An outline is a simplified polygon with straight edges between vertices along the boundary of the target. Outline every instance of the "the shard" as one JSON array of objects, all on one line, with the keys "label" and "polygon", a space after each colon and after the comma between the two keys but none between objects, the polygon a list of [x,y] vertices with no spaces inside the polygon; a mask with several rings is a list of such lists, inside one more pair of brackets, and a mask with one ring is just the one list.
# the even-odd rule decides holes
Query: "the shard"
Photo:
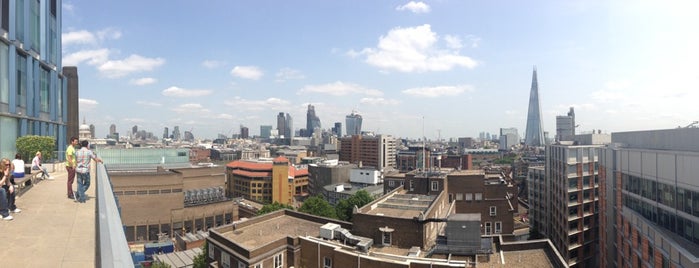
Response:
[{"label": "the shard", "polygon": [[536,67],[534,67],[530,94],[526,128],[525,141],[525,145],[530,146],[537,146],[537,147],[545,145],[543,126],[541,118],[541,110],[538,86],[537,76],[537,72]]}]

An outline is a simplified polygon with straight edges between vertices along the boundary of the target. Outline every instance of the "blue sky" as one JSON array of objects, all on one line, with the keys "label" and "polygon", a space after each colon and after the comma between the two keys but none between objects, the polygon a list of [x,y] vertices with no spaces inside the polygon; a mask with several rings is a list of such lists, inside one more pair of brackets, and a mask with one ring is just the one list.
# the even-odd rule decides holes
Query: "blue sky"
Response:
[{"label": "blue sky", "polygon": [[276,125],[276,113],[291,113],[295,130],[305,127],[306,105],[313,104],[324,128],[329,128],[355,109],[364,117],[363,129],[401,137],[419,138],[424,133],[429,139],[474,136],[483,130],[495,134],[503,127],[516,127],[524,135],[532,66],[537,65],[544,130],[555,133],[555,116],[565,114],[570,106],[575,107],[579,131],[601,130],[608,132],[678,127],[699,119],[699,75],[696,67],[699,60],[699,17],[692,13],[699,9],[697,1],[486,1],[439,0],[435,1],[199,1],[63,0],[63,66],[78,66],[80,85],[80,118],[97,127],[97,137],[105,137],[112,122],[123,136],[135,125],[161,136],[163,127],[191,130],[198,139],[239,133],[240,124],[249,127],[251,134],[259,134],[259,125]]}]

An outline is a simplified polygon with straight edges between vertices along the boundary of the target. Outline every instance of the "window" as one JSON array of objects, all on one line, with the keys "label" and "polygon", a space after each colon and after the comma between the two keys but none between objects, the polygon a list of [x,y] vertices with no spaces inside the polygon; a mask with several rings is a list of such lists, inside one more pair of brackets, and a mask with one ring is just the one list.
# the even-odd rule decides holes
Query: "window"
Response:
[{"label": "window", "polygon": [[247,268],[247,265],[241,261],[238,261],[238,268]]},{"label": "window", "polygon": [[230,268],[230,257],[227,253],[222,251],[221,254],[221,259],[222,267],[226,268]]},{"label": "window", "polygon": [[482,200],[482,193],[475,193],[475,200]]},{"label": "window", "polygon": [[283,253],[281,253],[279,254],[274,256],[273,261],[273,267],[276,268],[282,268],[283,266]]},{"label": "window", "polygon": [[457,201],[459,201],[463,200],[464,196],[463,198],[463,193],[456,193],[455,197]]},{"label": "window", "polygon": [[332,268],[332,259],[328,257],[324,257],[323,260],[323,268]]},{"label": "window", "polygon": [[409,189],[410,191],[414,191],[414,183],[411,179],[409,182]]},{"label": "window", "polygon": [[[16,39],[23,43],[24,43],[24,33],[25,33],[24,29],[25,23],[24,4],[24,0],[17,0],[15,4],[16,11],[15,14],[15,19],[16,17],[15,24],[15,35]],[[5,1],[8,2],[10,1]]]},{"label": "window", "polygon": [[0,42],[0,59],[4,59],[0,61],[0,102],[5,103],[9,103],[9,77],[10,73],[8,69],[9,65],[8,59],[9,55],[9,47],[4,42]]},{"label": "window", "polygon": [[31,47],[34,51],[39,52],[40,50],[40,0],[30,0],[30,29]]},{"label": "window", "polygon": [[439,182],[437,181],[432,181],[431,184],[431,191],[438,191],[439,189]]},{"label": "window", "polygon": [[389,232],[383,232],[382,237],[382,244],[385,245],[391,245],[391,233]]},{"label": "window", "polygon": [[17,86],[16,90],[17,94],[17,103],[19,107],[26,107],[27,103],[27,63],[26,57],[18,53],[16,57],[16,76]]},{"label": "window", "polygon": [[465,199],[466,201],[470,201],[473,200],[473,196],[472,193],[465,193]]},{"label": "window", "polygon": [[[9,32],[9,0],[0,0],[0,8],[3,10],[0,14],[0,24],[2,29]],[[7,58],[6,56],[5,59]]]},{"label": "window", "polygon": [[257,268],[263,268],[263,264],[261,263],[257,263],[259,264],[256,264],[252,267]]},{"label": "window", "polygon": [[485,235],[490,235],[492,231],[491,230],[492,227],[490,226],[492,225],[491,222],[486,222],[485,225]]},{"label": "window", "polygon": [[496,216],[496,206],[490,206],[489,210],[490,214],[490,216]]},{"label": "window", "polygon": [[498,234],[502,233],[502,222],[498,221],[499,222],[495,222],[495,228],[494,233]]},{"label": "window", "polygon": [[49,89],[49,73],[46,69],[40,68],[40,108],[41,112],[49,112],[49,104],[50,100]]},{"label": "window", "polygon": [[391,180],[388,181],[388,186],[392,188],[393,186],[394,188],[395,182],[396,181]]}]

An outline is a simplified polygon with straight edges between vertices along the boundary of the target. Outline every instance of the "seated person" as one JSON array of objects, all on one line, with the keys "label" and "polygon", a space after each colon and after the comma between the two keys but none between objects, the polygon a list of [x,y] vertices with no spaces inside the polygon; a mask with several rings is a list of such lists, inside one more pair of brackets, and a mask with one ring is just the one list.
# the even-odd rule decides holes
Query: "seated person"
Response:
[{"label": "seated person", "polygon": [[16,178],[23,178],[25,174],[24,169],[24,162],[21,158],[21,154],[17,153],[14,160],[12,160],[12,166],[14,167],[12,175]]},{"label": "seated person", "polygon": [[42,172],[42,179],[54,180],[53,179],[53,177],[49,175],[47,169],[41,165],[42,152],[38,151],[37,151],[34,158],[33,157],[31,169],[34,170],[41,170]]},{"label": "seated person", "polygon": [[[11,162],[7,159],[2,159],[0,162],[0,187],[0,205],[0,215],[3,220],[11,220],[14,218],[8,213],[10,212],[9,207],[10,196],[9,189],[14,193],[14,188],[9,188],[12,184],[10,183],[11,177],[10,171],[11,169]],[[13,202],[15,198],[11,198]]]}]

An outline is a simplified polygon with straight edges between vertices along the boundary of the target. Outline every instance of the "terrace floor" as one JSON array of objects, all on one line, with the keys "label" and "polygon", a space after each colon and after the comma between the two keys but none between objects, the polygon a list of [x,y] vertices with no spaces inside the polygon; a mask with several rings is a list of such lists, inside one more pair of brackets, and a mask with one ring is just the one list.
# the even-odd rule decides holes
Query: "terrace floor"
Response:
[{"label": "terrace floor", "polygon": [[[77,203],[67,198],[66,189],[67,174],[64,169],[51,173],[55,180],[40,181],[27,190],[16,200],[17,207],[21,209],[22,213],[10,213],[15,218],[10,221],[0,220],[0,242],[4,250],[0,250],[0,259],[3,267],[95,267],[96,246],[96,234],[95,221],[96,217],[95,188],[95,171],[91,172],[92,178],[90,187],[87,192],[88,200],[84,203]],[[76,189],[78,183],[74,183],[72,188]]]}]

